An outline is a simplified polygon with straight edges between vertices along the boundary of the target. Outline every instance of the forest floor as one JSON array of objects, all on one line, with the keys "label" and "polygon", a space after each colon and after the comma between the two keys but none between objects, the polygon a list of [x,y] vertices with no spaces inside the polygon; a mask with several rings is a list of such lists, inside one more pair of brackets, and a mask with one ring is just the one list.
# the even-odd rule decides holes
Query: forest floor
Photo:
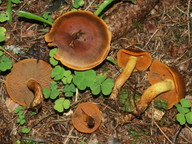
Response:
[{"label": "forest floor", "polygon": [[[115,121],[119,115],[124,114],[120,107],[126,107],[120,100],[122,96],[133,97],[137,95],[141,95],[148,86],[147,77],[148,71],[137,72],[132,74],[121,90],[117,107],[111,107],[106,97],[101,96],[93,97],[89,90],[78,93],[78,98],[76,102],[72,97],[71,103],[71,107],[68,112],[59,114],[53,110],[53,101],[47,100],[42,103],[42,108],[36,115],[31,115],[31,111],[26,111],[26,123],[22,126],[17,123],[17,115],[8,111],[5,101],[8,97],[5,87],[5,78],[9,71],[0,73],[0,143],[5,144],[16,143],[43,143],[58,144],[62,143],[67,144],[78,144],[82,143],[93,144],[101,144],[105,143],[110,144],[161,144],[176,143],[187,144],[192,143],[192,128],[187,125],[181,127],[176,118],[177,111],[175,107],[169,110],[165,111],[163,117],[158,121],[151,112],[155,110],[153,101],[149,107],[150,107],[140,118],[136,118],[126,124],[121,125]],[[186,92],[185,97],[192,101],[192,40],[191,34],[192,32],[192,8],[188,0],[164,0],[155,6],[146,18],[135,26],[135,29],[131,30],[127,35],[117,40],[111,42],[111,50],[109,55],[116,60],[116,54],[119,49],[138,49],[151,53],[153,59],[157,59],[167,65],[175,68],[183,75],[186,86]],[[28,0],[22,1],[18,4],[13,4],[13,21],[0,24],[2,26],[6,28],[6,40],[2,47],[13,46],[20,49],[20,53],[15,54],[8,48],[4,50],[6,54],[14,63],[22,59],[29,58],[41,59],[48,62],[50,49],[44,39],[46,33],[51,28],[38,22],[19,18],[16,13],[21,10],[30,12],[37,15],[41,15],[49,10],[51,3],[47,0]],[[94,132],[90,134],[85,134],[78,131],[74,128],[71,122],[71,116],[78,103],[86,101],[96,103],[102,112],[102,122],[99,128]],[[105,60],[100,66],[94,69],[99,73],[106,73],[107,76],[115,80],[121,70],[115,65]],[[52,13],[52,18],[55,19],[63,13],[73,8],[70,0],[62,6],[59,10]],[[80,9],[85,10],[94,11],[98,2],[85,0],[85,5]],[[0,3],[0,12],[6,11],[6,2]],[[30,132],[26,134],[20,132],[23,127],[30,127]]]}]

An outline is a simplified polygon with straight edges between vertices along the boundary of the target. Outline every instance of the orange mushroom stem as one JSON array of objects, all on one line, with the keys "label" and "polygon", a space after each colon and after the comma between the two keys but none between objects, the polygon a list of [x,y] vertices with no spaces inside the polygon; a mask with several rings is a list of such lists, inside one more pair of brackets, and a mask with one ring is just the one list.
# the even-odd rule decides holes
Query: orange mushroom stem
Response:
[{"label": "orange mushroom stem", "polygon": [[120,67],[124,67],[122,72],[117,78],[115,82],[115,83],[114,87],[110,96],[110,98],[116,100],[118,93],[121,88],[128,79],[132,73],[132,72],[136,71],[143,70],[147,69],[150,65],[152,60],[150,54],[145,52],[135,52],[122,49],[118,51],[117,56],[117,60],[118,64]]},{"label": "orange mushroom stem", "polygon": [[33,102],[32,102],[30,107],[34,107],[38,105],[42,102],[43,98],[42,90],[40,85],[36,80],[30,79],[29,81],[28,79],[27,86],[34,94],[34,97]]}]

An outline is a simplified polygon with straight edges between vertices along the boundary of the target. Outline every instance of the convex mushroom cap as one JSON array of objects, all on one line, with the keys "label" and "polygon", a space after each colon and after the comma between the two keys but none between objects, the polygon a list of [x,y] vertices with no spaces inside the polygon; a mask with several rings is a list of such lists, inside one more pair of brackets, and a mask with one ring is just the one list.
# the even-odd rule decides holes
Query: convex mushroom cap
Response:
[{"label": "convex mushroom cap", "polygon": [[88,11],[71,11],[64,14],[55,20],[49,33],[45,34],[45,39],[49,46],[57,46],[58,50],[54,57],[58,60],[60,60],[62,64],[70,68],[77,70],[85,70],[90,69],[102,63],[108,54],[110,49],[111,33],[108,28],[105,22],[100,18],[92,13]]},{"label": "convex mushroom cap", "polygon": [[43,99],[42,92],[42,88],[49,88],[49,87],[51,80],[50,76],[52,68],[49,64],[41,60],[31,59],[26,59],[18,62],[14,64],[12,69],[10,73],[6,76],[6,84],[5,82],[7,92],[11,99],[18,104],[30,108],[28,107],[33,107],[39,104]]},{"label": "convex mushroom cap", "polygon": [[97,130],[99,127],[101,123],[102,119],[102,114],[97,105],[90,102],[83,102],[85,103],[80,103],[75,110],[72,117],[72,123],[75,128],[79,131],[83,133],[91,133]]},{"label": "convex mushroom cap", "polygon": [[110,96],[112,99],[116,100],[116,98],[118,94],[118,92],[123,85],[125,83],[132,73],[133,72],[145,70],[151,65],[152,59],[150,54],[146,52],[136,52],[123,49],[120,49],[117,54],[117,62],[120,67],[123,67],[123,71],[121,73],[117,78],[115,82],[115,84],[112,92]]}]

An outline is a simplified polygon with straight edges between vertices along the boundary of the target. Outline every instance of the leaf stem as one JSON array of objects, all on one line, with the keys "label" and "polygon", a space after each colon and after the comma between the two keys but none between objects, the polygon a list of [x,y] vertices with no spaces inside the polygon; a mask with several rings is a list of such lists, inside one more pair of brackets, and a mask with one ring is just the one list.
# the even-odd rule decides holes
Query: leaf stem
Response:
[{"label": "leaf stem", "polygon": [[98,8],[94,13],[97,17],[108,5],[114,1],[115,0],[105,0]]}]

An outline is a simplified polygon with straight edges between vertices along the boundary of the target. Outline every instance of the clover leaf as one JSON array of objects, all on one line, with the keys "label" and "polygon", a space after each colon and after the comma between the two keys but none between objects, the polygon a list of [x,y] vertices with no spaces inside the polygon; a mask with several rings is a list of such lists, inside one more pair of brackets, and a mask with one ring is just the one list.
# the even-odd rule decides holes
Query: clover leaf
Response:
[{"label": "clover leaf", "polygon": [[73,4],[73,7],[77,9],[79,8],[79,7],[84,5],[84,0],[75,0]]},{"label": "clover leaf", "polygon": [[[4,27],[0,27],[0,42],[4,41],[6,37],[5,32],[6,34],[6,29]],[[1,19],[1,18],[0,17],[0,19]]]},{"label": "clover leaf", "polygon": [[54,103],[55,103],[54,108],[55,110],[59,112],[63,112],[65,108],[66,109],[69,109],[70,105],[70,101],[63,98],[61,98],[57,99]]},{"label": "clover leaf", "polygon": [[188,124],[192,124],[192,112],[190,112],[185,115],[186,116],[186,120]]},{"label": "clover leaf", "polygon": [[89,86],[93,85],[96,75],[96,72],[93,70],[89,70],[85,71],[75,71],[75,74],[73,78],[73,82],[80,90],[84,90]]},{"label": "clover leaf", "polygon": [[176,119],[180,124],[181,125],[185,124],[186,122],[184,114],[179,113],[179,114],[176,115]]},{"label": "clover leaf", "polygon": [[183,99],[180,100],[180,102],[182,106],[182,107],[186,108],[190,108],[192,106],[190,101],[187,100],[183,98]]},{"label": "clover leaf", "polygon": [[64,83],[62,84],[70,84],[72,82],[73,76],[74,75],[72,75],[70,70],[65,70],[63,74],[63,77],[61,81]]},{"label": "clover leaf", "polygon": [[49,51],[49,56],[52,57],[53,57],[56,52],[57,52],[57,48],[54,48]]},{"label": "clover leaf", "polygon": [[72,97],[74,92],[76,92],[76,89],[74,84],[69,84],[65,85],[65,86],[63,90],[64,93],[65,91],[65,96],[68,97]]},{"label": "clover leaf", "polygon": [[111,79],[106,79],[101,85],[101,89],[103,94],[105,95],[109,95],[111,93],[114,86],[114,81]]},{"label": "clover leaf", "polygon": [[53,78],[55,79],[53,80],[61,80],[64,76],[64,70],[65,72],[64,68],[63,68],[60,66],[56,66],[56,67],[52,69],[51,76]]},{"label": "clover leaf", "polygon": [[0,13],[0,22],[4,22],[9,20],[7,14],[5,13]]},{"label": "clover leaf", "polygon": [[175,104],[176,107],[179,113],[185,114],[189,112],[190,110],[187,108],[181,106],[183,105],[179,104]]},{"label": "clover leaf", "polygon": [[24,133],[29,133],[30,131],[30,129],[25,127],[21,129],[21,132]]},{"label": "clover leaf", "polygon": [[3,55],[4,56],[0,56],[0,71],[5,71],[11,69],[12,65],[12,61],[7,57]]}]

